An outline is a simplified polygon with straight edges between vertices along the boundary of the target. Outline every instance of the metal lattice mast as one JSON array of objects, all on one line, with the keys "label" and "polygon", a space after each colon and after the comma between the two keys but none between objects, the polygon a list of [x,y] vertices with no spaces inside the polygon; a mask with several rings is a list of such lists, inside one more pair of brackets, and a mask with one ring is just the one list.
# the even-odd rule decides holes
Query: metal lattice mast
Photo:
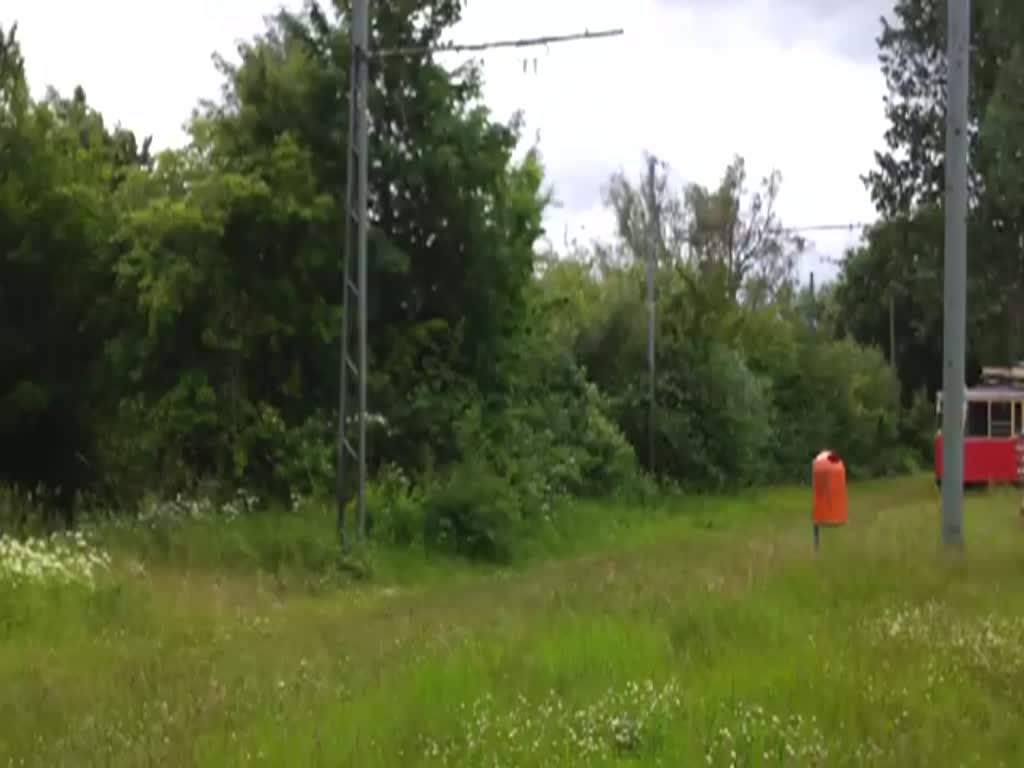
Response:
[{"label": "metal lattice mast", "polygon": [[[368,0],[354,0],[351,22],[351,52],[349,102],[349,126],[343,279],[343,314],[341,340],[340,400],[339,406],[336,491],[338,536],[344,545],[347,541],[345,526],[345,506],[354,494],[357,501],[358,537],[364,539],[366,528],[365,491],[366,469],[366,444],[367,300],[367,103],[369,44],[369,15]],[[353,335],[356,350],[353,356]],[[351,488],[354,473],[355,489]],[[355,473],[349,465],[355,463]]]}]

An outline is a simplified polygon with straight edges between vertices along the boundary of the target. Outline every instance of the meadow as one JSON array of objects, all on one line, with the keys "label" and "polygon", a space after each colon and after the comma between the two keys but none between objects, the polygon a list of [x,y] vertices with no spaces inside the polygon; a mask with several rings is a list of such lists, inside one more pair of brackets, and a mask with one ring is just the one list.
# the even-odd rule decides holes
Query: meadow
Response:
[{"label": "meadow", "polygon": [[1024,765],[1024,533],[1014,492],[992,491],[968,496],[963,557],[944,557],[939,544],[939,497],[928,477],[917,477],[852,485],[849,526],[824,531],[820,553],[813,553],[807,488],[752,491],[739,496],[667,498],[648,506],[574,503],[559,511],[515,565],[499,568],[417,553],[377,550],[364,554],[359,570],[337,560],[327,508],[311,505],[294,512],[159,515],[131,524],[93,523],[83,536],[56,542],[3,543],[0,553],[0,766],[149,766],[569,766],[811,766]]}]

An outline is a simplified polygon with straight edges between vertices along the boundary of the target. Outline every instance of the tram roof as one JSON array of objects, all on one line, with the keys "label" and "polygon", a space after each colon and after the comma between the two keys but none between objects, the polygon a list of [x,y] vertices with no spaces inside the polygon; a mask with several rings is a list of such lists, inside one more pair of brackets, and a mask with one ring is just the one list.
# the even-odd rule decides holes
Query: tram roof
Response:
[{"label": "tram roof", "polygon": [[[981,382],[974,386],[965,388],[965,393],[968,401],[991,401],[1000,402],[1024,400],[1024,362],[1007,367],[987,366],[982,368]],[[941,399],[942,395],[940,390],[937,397]]]},{"label": "tram roof", "polygon": [[968,399],[987,400],[1019,400],[1024,399],[1024,387],[1008,385],[987,385],[984,384],[967,389]]},{"label": "tram roof", "polygon": [[[967,401],[995,401],[995,402],[1024,400],[1024,387],[1018,386],[996,385],[981,384],[977,386],[966,388]],[[941,390],[937,395],[942,398]]]}]

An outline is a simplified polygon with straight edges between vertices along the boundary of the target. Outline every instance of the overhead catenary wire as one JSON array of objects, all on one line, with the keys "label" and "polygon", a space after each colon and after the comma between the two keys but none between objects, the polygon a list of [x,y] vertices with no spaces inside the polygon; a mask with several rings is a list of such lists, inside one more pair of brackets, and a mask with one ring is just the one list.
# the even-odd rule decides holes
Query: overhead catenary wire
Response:
[{"label": "overhead catenary wire", "polygon": [[503,39],[474,43],[443,43],[427,46],[410,46],[376,49],[368,54],[371,59],[410,57],[443,53],[456,53],[481,52],[506,48],[518,48],[544,46],[561,43],[609,38],[623,35],[625,31],[621,28],[593,31],[585,30],[581,32],[510,39]]},{"label": "overhead catenary wire", "polygon": [[822,231],[852,231],[860,229],[862,230],[875,226],[875,222],[850,222],[846,223],[838,223],[816,224],[797,226],[781,227],[780,230],[786,233],[792,233]]}]

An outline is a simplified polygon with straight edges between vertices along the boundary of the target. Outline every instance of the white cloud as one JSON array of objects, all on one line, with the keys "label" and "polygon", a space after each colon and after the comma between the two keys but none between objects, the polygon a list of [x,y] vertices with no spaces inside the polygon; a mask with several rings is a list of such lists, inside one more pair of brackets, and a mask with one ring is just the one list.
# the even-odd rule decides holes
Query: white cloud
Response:
[{"label": "white cloud", "polygon": [[263,16],[274,12],[281,3],[270,0],[182,0],[168,1],[98,0],[89,3],[76,0],[4,0],[0,13],[0,24],[17,23],[31,86],[39,93],[50,84],[65,94],[82,84],[89,99],[112,122],[119,122],[143,135],[153,135],[156,147],[180,144],[184,136],[181,128],[199,99],[217,96],[222,81],[211,60],[213,52],[234,53],[236,43],[263,30]]},{"label": "white cloud", "polygon": [[[685,179],[713,185],[734,152],[744,155],[755,178],[777,166],[784,174],[781,213],[789,225],[870,220],[874,212],[858,175],[869,169],[884,128],[882,110],[883,82],[873,59],[849,51],[869,49],[862,37],[876,34],[871,24],[885,0],[866,0],[855,25],[847,9],[843,23],[848,45],[836,44],[836,15],[799,11],[800,2],[790,0],[783,22],[762,0],[515,0],[468,0],[464,21],[451,34],[452,40],[475,41],[623,26],[625,37],[486,54],[487,98],[499,118],[524,109],[529,137],[536,130],[555,188],[572,206],[552,212],[548,227],[558,243],[564,227],[577,236],[584,224],[591,236],[607,232],[611,224],[600,208],[600,183],[616,168],[639,172],[645,148],[661,156]],[[180,0],[172,2],[5,0],[0,23],[17,21],[32,84],[37,93],[50,83],[65,93],[82,83],[90,99],[109,119],[154,137],[157,147],[182,142],[182,125],[199,98],[217,95],[221,80],[210,59],[212,52],[233,53],[236,42],[262,30],[264,17],[281,5],[273,0]],[[823,250],[837,256],[851,237],[825,233],[813,237]]]}]

